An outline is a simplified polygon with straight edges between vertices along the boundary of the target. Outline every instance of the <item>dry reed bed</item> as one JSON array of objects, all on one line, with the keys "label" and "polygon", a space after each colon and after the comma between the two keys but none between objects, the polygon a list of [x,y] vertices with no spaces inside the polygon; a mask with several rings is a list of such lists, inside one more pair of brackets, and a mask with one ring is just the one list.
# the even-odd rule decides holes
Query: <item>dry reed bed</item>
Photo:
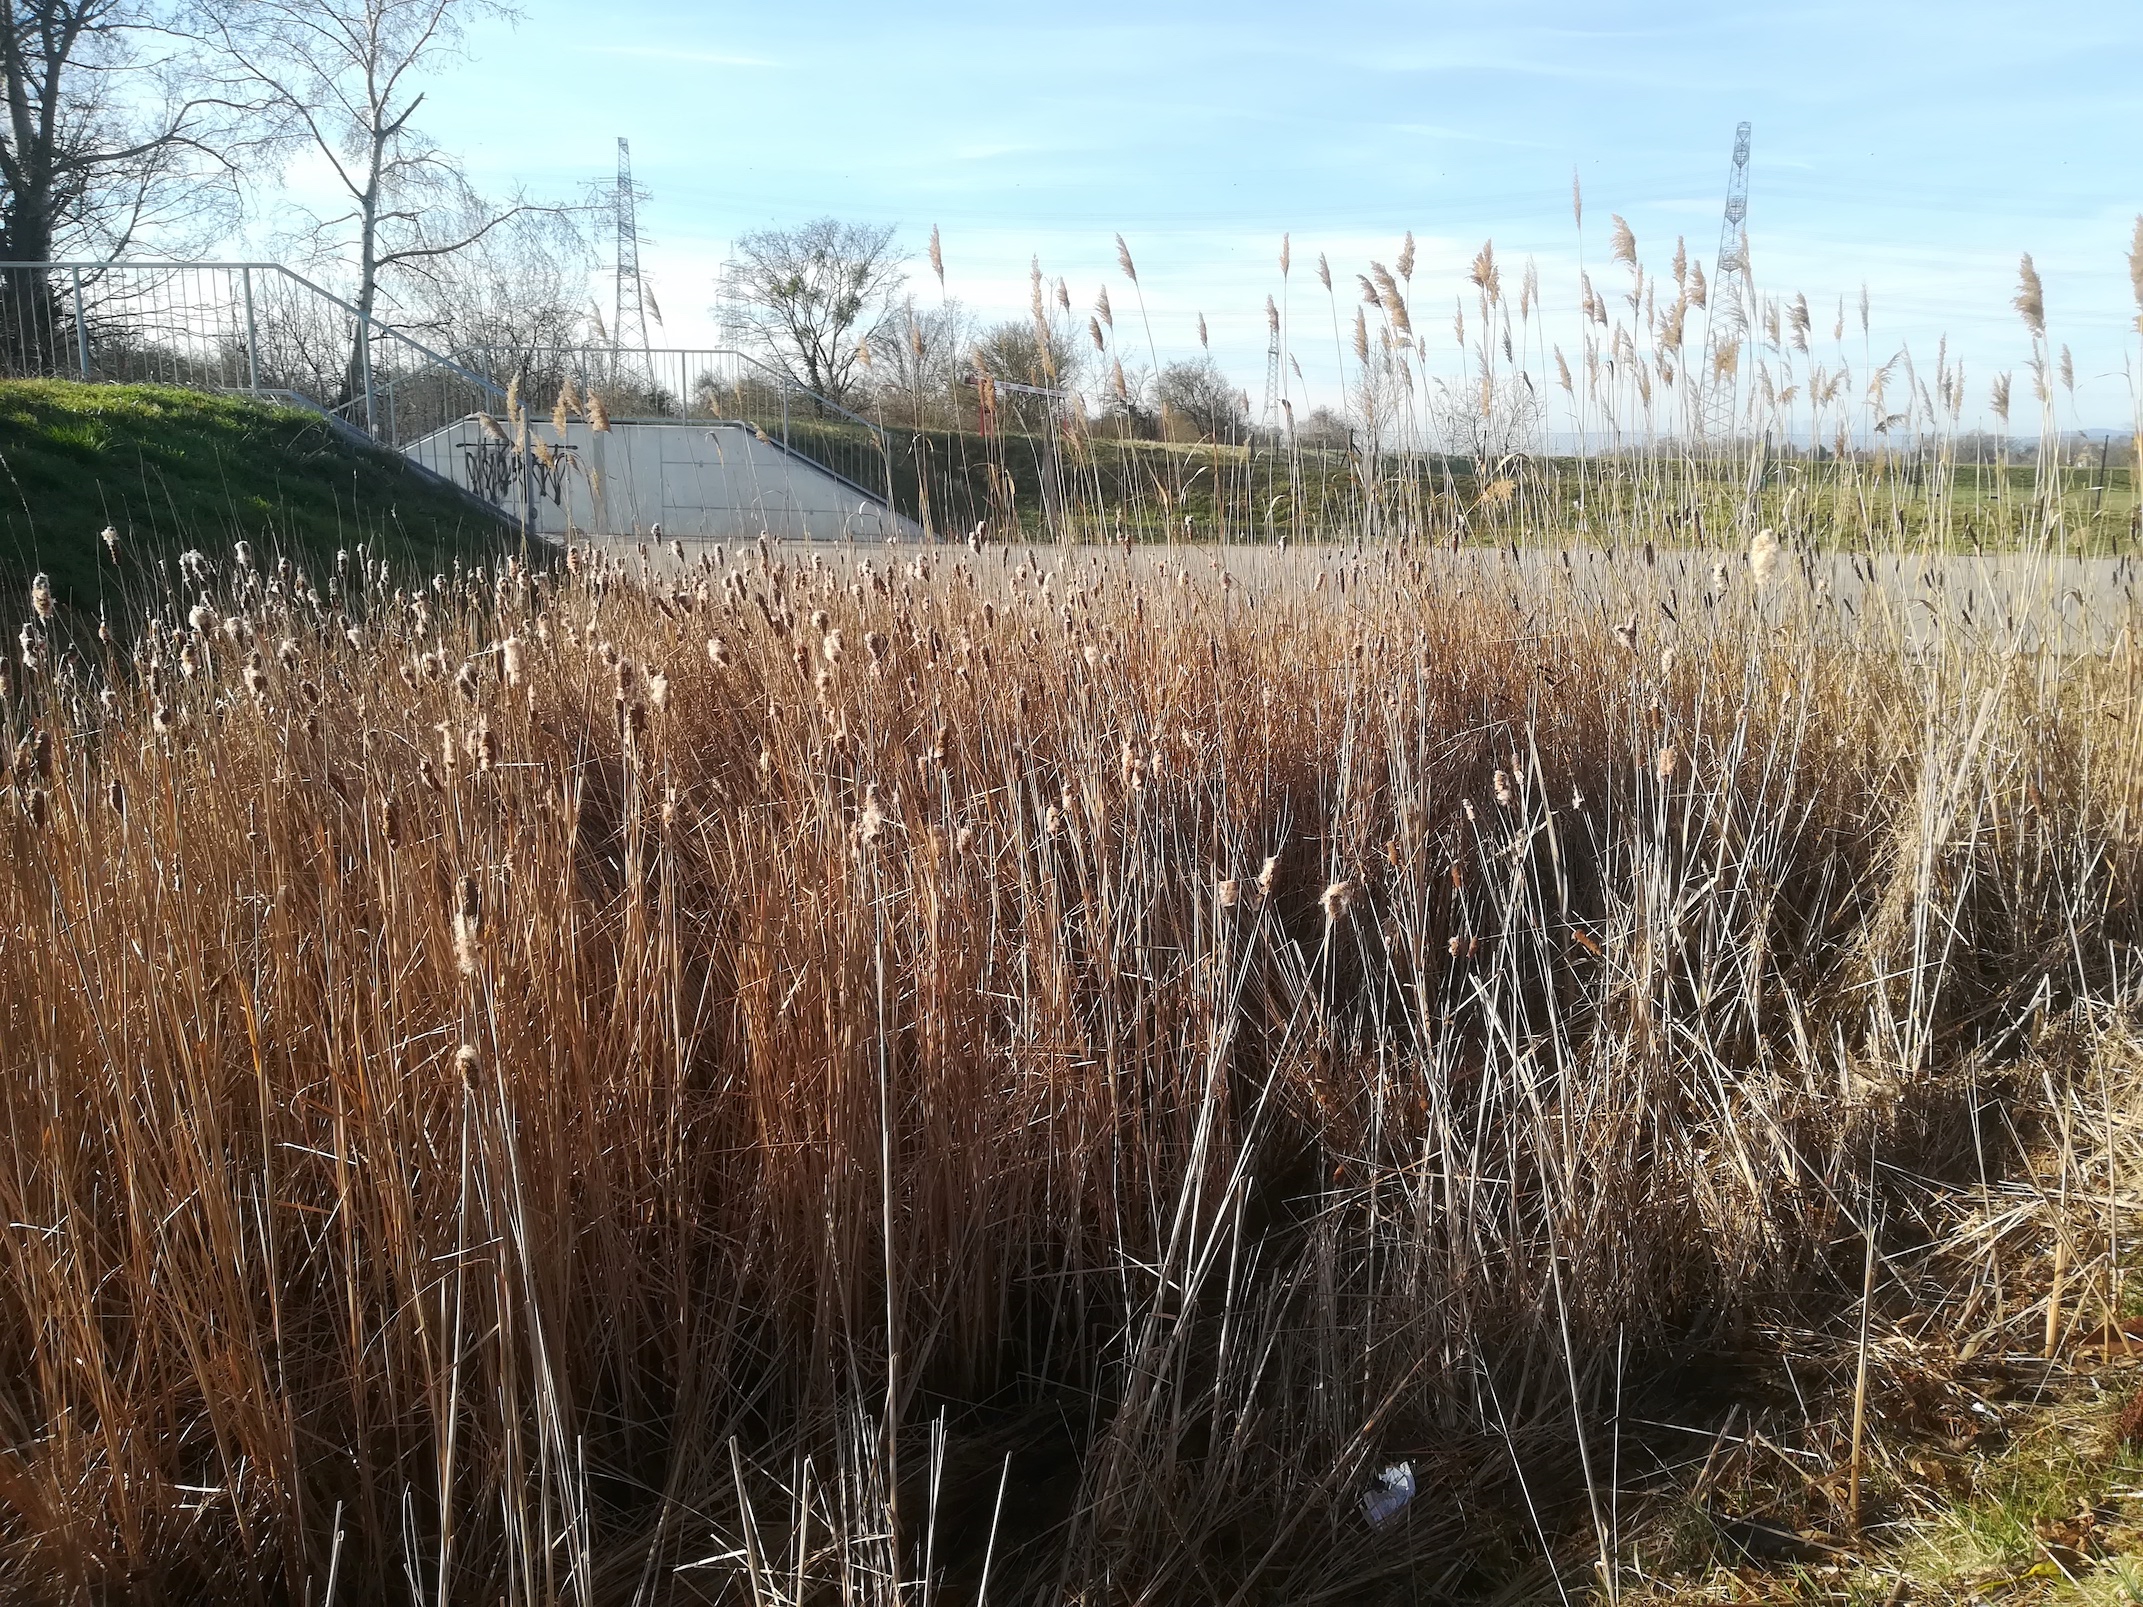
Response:
[{"label": "dry reed bed", "polygon": [[[61,653],[56,623],[34,629],[7,708],[15,746],[0,893],[0,1211],[0,1570],[33,1598],[488,1600],[853,1599],[1285,1599],[1460,1581],[1527,1548],[1613,1549],[1606,1413],[1694,1356],[1858,1298],[1871,1201],[1903,1192],[1943,1222],[1983,1207],[2072,1099],[2065,1058],[2040,1054],[2043,1090],[2005,1072],[2051,1022],[2100,1018],[2124,998],[2143,769],[2136,655],[2022,655],[1960,631],[1907,654],[1882,619],[1845,616],[1767,545],[1664,609],[1632,554],[1627,597],[1397,550],[1312,552],[1241,578],[1203,554],[740,551],[440,577],[427,587],[350,562],[323,591],[285,568],[194,564],[137,642]],[[2103,1157],[2070,1143],[2054,1192],[2078,1202],[2055,1292],[2014,1286],[1970,1315],[2013,1339],[2118,1300],[2105,1228],[2121,1218]],[[1405,1524],[1371,1534],[1356,1505],[1369,1472],[1402,1454],[1424,1486]],[[1995,1254],[1989,1230],[1944,1242],[1945,1266]]]}]

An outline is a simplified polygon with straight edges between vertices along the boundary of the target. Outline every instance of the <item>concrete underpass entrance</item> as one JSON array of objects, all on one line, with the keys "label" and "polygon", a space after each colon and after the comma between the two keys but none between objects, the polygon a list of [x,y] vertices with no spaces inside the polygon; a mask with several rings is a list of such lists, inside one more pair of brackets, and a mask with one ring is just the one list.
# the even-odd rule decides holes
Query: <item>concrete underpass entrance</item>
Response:
[{"label": "concrete underpass entrance", "polygon": [[602,432],[576,420],[560,440],[547,422],[531,421],[529,450],[494,435],[472,414],[404,448],[412,459],[517,519],[530,510],[534,533],[561,539],[568,535],[645,536],[659,525],[665,537],[716,539],[873,540],[920,537],[921,527],[888,508],[883,497],[764,435],[751,424],[732,421],[619,421]]}]

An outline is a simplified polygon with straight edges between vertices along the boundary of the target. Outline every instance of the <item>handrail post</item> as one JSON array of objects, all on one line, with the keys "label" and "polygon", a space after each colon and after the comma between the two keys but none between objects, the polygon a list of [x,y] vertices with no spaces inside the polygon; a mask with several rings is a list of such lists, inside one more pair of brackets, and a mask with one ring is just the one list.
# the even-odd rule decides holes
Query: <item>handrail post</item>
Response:
[{"label": "handrail post", "polygon": [[253,285],[253,269],[249,265],[242,270],[243,293],[247,326],[247,358],[249,390],[256,395],[260,392],[257,322]]},{"label": "handrail post", "polygon": [[377,438],[370,317],[360,314],[359,341],[362,371],[364,412],[366,433]]},{"label": "handrail post", "polygon": [[86,382],[90,376],[89,350],[84,311],[84,302],[81,271],[77,266],[72,275],[74,318],[79,371],[81,379]]}]

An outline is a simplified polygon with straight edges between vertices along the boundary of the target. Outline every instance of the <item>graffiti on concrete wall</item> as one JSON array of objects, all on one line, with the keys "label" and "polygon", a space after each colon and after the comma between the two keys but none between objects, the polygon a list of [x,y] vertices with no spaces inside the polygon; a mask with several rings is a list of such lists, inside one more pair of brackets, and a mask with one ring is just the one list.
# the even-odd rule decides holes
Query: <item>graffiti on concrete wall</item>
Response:
[{"label": "graffiti on concrete wall", "polygon": [[502,506],[516,504],[522,494],[523,474],[527,474],[535,500],[548,500],[555,506],[562,506],[568,479],[579,468],[574,447],[560,444],[548,447],[549,460],[520,450],[508,442],[486,439],[463,445],[465,485],[477,495]]}]

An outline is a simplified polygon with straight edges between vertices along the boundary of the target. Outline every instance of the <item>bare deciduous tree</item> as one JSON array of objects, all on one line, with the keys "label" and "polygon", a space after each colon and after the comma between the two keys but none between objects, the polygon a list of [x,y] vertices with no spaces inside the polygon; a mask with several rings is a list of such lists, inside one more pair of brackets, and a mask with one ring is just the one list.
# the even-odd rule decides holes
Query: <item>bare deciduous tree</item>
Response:
[{"label": "bare deciduous tree", "polygon": [[[43,262],[64,254],[109,261],[147,234],[184,248],[226,226],[234,204],[233,171],[247,110],[214,91],[188,92],[201,84],[189,41],[172,30],[160,0],[10,0],[8,19],[0,27],[0,65],[8,104],[0,130],[0,261]],[[4,339],[8,359],[21,362],[40,325],[49,328],[45,275],[34,270],[7,274]]]},{"label": "bare deciduous tree", "polygon": [[[968,355],[973,368],[1012,385],[1066,393],[1077,386],[1082,359],[1077,344],[1065,331],[1046,321],[1015,319],[993,325],[980,336]],[[1001,392],[996,401],[1001,416],[1022,432],[1047,430],[1054,415],[1051,401],[1017,390]]]},{"label": "bare deciduous tree", "polygon": [[1244,396],[1209,355],[1169,363],[1160,374],[1157,386],[1157,400],[1165,425],[1176,430],[1187,430],[1192,438],[1234,443],[1248,434]]},{"label": "bare deciduous tree", "polygon": [[757,231],[738,240],[737,293],[753,343],[798,385],[833,402],[846,404],[857,387],[860,347],[881,345],[888,337],[891,297],[904,280],[901,260],[893,249],[894,228],[821,218],[792,228]]},{"label": "bare deciduous tree", "polygon": [[[581,218],[568,211],[536,208],[503,220],[459,252],[430,260],[422,274],[400,287],[401,322],[445,351],[491,372],[535,374],[532,364],[585,342],[586,302],[593,259]],[[445,219],[445,233],[464,234],[475,232],[485,218],[479,204],[459,220]]]},{"label": "bare deciduous tree", "polygon": [[[427,71],[460,54],[469,20],[510,14],[494,0],[246,0],[242,7],[200,5],[197,26],[224,56],[229,95],[250,99],[272,118],[283,149],[321,158],[332,177],[339,204],[303,218],[303,241],[319,258],[335,260],[352,278],[352,300],[363,318],[372,318],[404,288],[417,300],[415,281],[438,280],[443,265],[521,219],[565,211],[516,197],[502,204],[487,202],[472,189],[457,158],[426,139],[414,122],[426,96],[419,83]],[[363,329],[353,342],[344,380],[345,400],[362,384]]]},{"label": "bare deciduous tree", "polygon": [[972,334],[972,320],[960,302],[949,301],[937,306],[919,306],[912,296],[882,325],[874,352],[874,400],[881,412],[895,422],[921,426],[959,423],[958,380]]}]

